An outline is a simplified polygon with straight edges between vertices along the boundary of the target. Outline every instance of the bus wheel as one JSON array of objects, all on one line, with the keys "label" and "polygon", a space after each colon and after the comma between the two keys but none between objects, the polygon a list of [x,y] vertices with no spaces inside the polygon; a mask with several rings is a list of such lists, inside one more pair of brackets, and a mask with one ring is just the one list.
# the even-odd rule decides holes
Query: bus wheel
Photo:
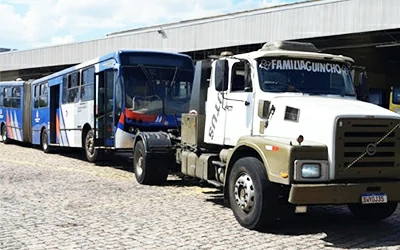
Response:
[{"label": "bus wheel", "polygon": [[235,162],[231,173],[229,176],[229,199],[230,205],[236,219],[240,225],[248,229],[259,229],[273,223],[277,219],[279,210],[278,206],[279,196],[279,187],[268,180],[267,174],[263,163],[255,157],[244,157]]},{"label": "bus wheel", "polygon": [[137,182],[144,185],[161,185],[165,183],[167,179],[168,175],[168,167],[163,160],[159,158],[155,155],[154,156],[146,155],[145,149],[143,141],[138,141],[135,145],[134,149],[133,158],[133,168]]},{"label": "bus wheel", "polygon": [[96,162],[98,154],[98,150],[94,148],[94,134],[92,130],[89,130],[86,135],[84,142],[84,148],[86,157],[88,161],[92,163]]},{"label": "bus wheel", "polygon": [[7,129],[6,125],[3,125],[1,129],[1,134],[2,140],[4,144],[8,144],[10,140],[9,139],[7,135]]},{"label": "bus wheel", "polygon": [[44,129],[41,134],[41,145],[43,152],[48,153],[52,152],[51,151],[51,148],[48,143],[48,136],[46,131]]}]

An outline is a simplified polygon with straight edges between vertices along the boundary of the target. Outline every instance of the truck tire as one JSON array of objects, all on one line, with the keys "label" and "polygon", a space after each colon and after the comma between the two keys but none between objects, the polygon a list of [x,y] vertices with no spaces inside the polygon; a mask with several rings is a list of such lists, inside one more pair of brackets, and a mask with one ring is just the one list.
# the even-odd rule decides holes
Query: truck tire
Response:
[{"label": "truck tire", "polygon": [[1,134],[2,140],[4,144],[8,144],[10,141],[10,140],[7,135],[7,126],[5,125],[3,125],[1,129]]},{"label": "truck tire", "polygon": [[278,216],[279,206],[279,187],[269,181],[264,165],[260,160],[254,157],[244,157],[235,162],[229,177],[229,195],[230,205],[236,219],[239,223],[242,226],[249,229],[259,229],[273,224],[276,220]]},{"label": "truck tire", "polygon": [[167,179],[168,175],[168,166],[165,165],[165,161],[162,161],[162,158],[159,158],[155,155],[151,157],[148,155],[146,153],[143,141],[139,140],[134,146],[133,161],[133,168],[137,182],[144,185],[161,185],[165,183]]},{"label": "truck tire", "polygon": [[89,130],[86,134],[84,142],[84,150],[87,161],[94,163],[97,161],[98,157],[98,151],[94,146],[94,135],[93,130]]},{"label": "truck tire", "polygon": [[372,221],[376,221],[383,220],[391,216],[396,210],[398,203],[396,202],[388,202],[390,203],[382,204],[371,204],[363,205],[358,203],[356,204],[348,204],[348,208],[352,213],[355,219],[367,220]]}]

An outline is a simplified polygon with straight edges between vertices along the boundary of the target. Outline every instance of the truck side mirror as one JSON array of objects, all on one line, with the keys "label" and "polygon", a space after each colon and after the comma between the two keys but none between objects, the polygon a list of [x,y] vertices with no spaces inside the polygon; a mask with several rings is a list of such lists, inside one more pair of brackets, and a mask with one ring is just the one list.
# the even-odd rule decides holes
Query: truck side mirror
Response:
[{"label": "truck side mirror", "polygon": [[357,99],[363,101],[368,101],[369,99],[369,91],[367,81],[367,76],[365,71],[359,74],[359,83],[357,91]]},{"label": "truck side mirror", "polygon": [[258,107],[258,116],[263,119],[268,119],[269,113],[270,102],[265,100],[259,100]]},{"label": "truck side mirror", "polygon": [[228,62],[227,60],[217,60],[215,66],[215,87],[216,91],[220,92],[225,91],[228,89],[228,75],[229,71]]}]

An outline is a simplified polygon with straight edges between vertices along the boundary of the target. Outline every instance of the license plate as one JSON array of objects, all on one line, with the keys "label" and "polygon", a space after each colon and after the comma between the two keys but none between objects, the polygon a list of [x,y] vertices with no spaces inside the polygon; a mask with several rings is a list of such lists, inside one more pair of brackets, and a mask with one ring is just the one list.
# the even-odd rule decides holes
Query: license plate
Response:
[{"label": "license plate", "polygon": [[372,204],[383,203],[387,203],[387,195],[383,193],[376,193],[372,194],[362,194],[361,197],[361,203],[364,204]]}]

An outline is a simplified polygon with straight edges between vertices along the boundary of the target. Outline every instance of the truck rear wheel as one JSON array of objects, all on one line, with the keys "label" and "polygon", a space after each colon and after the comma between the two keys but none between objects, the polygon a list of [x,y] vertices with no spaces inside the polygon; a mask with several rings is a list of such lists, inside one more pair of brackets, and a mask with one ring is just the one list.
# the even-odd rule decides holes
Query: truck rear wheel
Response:
[{"label": "truck rear wheel", "polygon": [[365,205],[359,204],[348,204],[348,207],[356,219],[375,221],[383,220],[391,216],[396,210],[398,204],[394,202],[388,202],[390,203],[382,204],[369,204]]},{"label": "truck rear wheel", "polygon": [[163,160],[155,155],[151,156],[146,154],[146,153],[143,141],[140,140],[136,143],[134,148],[133,163],[133,168],[137,182],[141,184],[148,185],[161,185],[165,183],[167,179],[168,175],[168,167]]},{"label": "truck rear wheel", "polygon": [[278,204],[279,198],[279,187],[268,180],[267,174],[263,163],[255,157],[244,157],[235,162],[231,173],[229,177],[229,201],[235,217],[241,226],[250,229],[258,229],[273,223],[277,219],[279,208]]}]

